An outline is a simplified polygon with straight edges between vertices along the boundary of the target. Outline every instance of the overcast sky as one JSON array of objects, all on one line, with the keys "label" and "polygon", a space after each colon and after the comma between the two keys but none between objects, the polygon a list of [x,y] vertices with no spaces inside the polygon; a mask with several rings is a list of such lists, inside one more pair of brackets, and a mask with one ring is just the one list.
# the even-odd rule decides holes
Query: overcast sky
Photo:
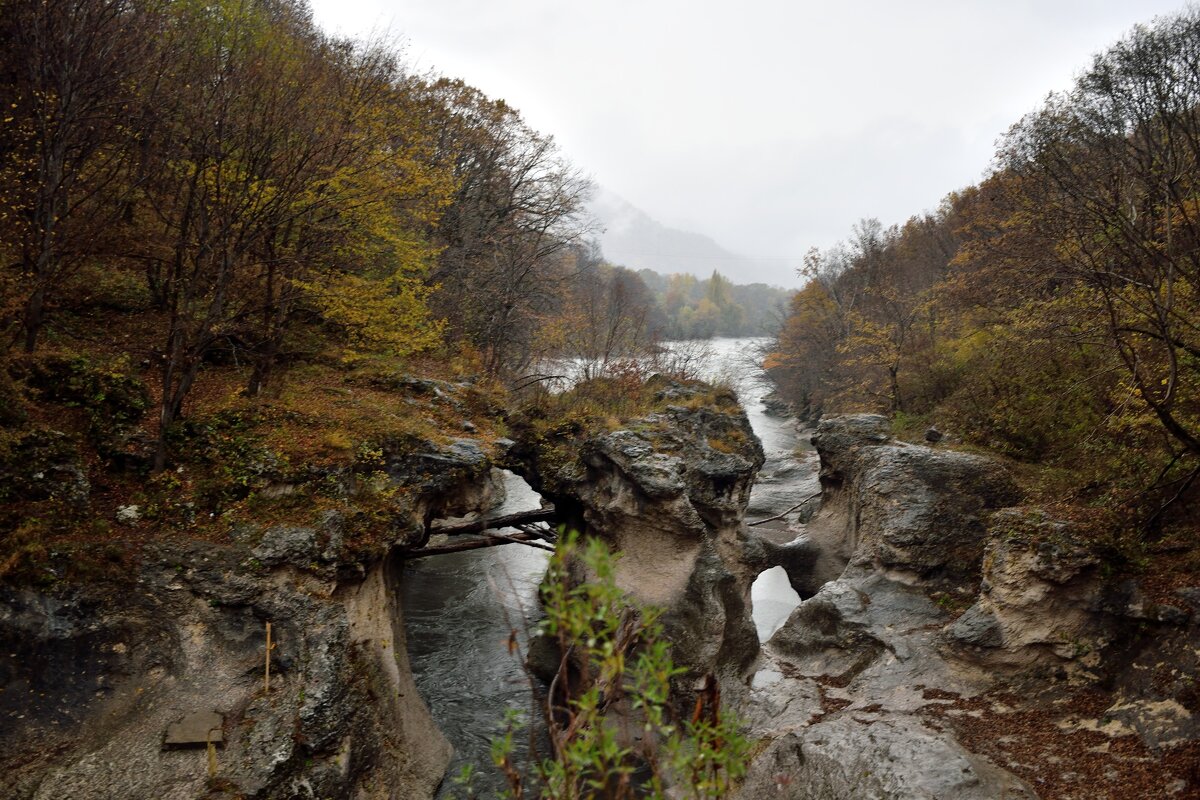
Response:
[{"label": "overcast sky", "polygon": [[326,28],[357,36],[386,30],[403,41],[410,66],[463,79],[518,108],[534,128],[554,136],[568,158],[601,184],[665,224],[707,234],[731,250],[778,262],[778,283],[794,285],[793,271],[809,246],[827,247],[845,236],[858,218],[877,217],[888,225],[935,206],[946,193],[978,180],[992,159],[996,138],[1053,90],[1066,88],[1091,58],[1135,24],[1183,8],[1181,0],[863,0],[859,2],[759,0],[735,2],[647,0],[312,0],[316,20]]}]

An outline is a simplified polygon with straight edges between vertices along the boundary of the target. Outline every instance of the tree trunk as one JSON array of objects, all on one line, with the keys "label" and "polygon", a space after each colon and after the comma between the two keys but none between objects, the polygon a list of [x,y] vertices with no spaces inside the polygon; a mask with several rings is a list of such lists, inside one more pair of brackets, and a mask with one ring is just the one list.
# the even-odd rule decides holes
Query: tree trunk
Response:
[{"label": "tree trunk", "polygon": [[35,351],[38,337],[44,318],[45,286],[39,280],[37,285],[27,301],[23,319],[23,327],[24,331],[23,346],[24,352],[31,353]]}]

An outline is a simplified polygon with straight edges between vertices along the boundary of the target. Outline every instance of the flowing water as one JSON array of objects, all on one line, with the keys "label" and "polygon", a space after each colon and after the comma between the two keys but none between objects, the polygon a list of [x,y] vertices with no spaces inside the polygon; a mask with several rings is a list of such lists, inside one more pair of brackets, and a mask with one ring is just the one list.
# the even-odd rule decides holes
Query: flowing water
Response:
[{"label": "flowing water", "polygon": [[[406,563],[401,589],[409,656],[416,683],[436,722],[456,750],[438,798],[465,797],[449,780],[468,764],[479,770],[478,797],[494,797],[503,786],[491,766],[490,741],[500,730],[506,707],[531,708],[530,682],[517,656],[509,652],[510,633],[516,631],[523,653],[526,634],[537,618],[537,589],[549,555],[546,551],[515,544],[417,559]],[[498,515],[539,508],[540,498],[520,477],[505,472],[506,501],[491,513]],[[519,742],[520,752],[527,751],[524,740]]]},{"label": "flowing water", "polygon": [[[537,621],[536,589],[545,568],[548,553],[521,545],[508,545],[414,560],[406,565],[401,589],[410,659],[417,685],[439,727],[454,744],[455,754],[448,775],[453,776],[467,763],[480,769],[479,797],[492,797],[502,785],[491,768],[490,741],[500,728],[506,707],[530,709],[530,681],[517,658],[510,653],[510,632],[516,631],[523,648],[524,635]],[[769,389],[759,366],[764,339],[717,339],[698,345],[704,349],[705,378],[729,382],[736,389],[756,434],[761,438],[767,461],[753,490],[747,519],[763,519],[780,513],[815,489],[815,463],[794,420],[770,415],[762,402]],[[764,641],[783,621],[799,601],[780,567],[762,574],[751,589],[755,623]],[[498,515],[539,508],[540,499],[519,476],[505,473],[506,502],[491,513]],[[447,779],[438,798],[466,796]],[[695,347],[697,343],[676,343],[676,347]]]}]

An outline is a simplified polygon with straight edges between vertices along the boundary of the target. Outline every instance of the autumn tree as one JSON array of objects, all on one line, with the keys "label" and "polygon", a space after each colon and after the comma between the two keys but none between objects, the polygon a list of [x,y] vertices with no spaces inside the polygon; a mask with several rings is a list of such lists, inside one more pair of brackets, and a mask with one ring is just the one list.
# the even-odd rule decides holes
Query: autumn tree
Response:
[{"label": "autumn tree", "polygon": [[786,396],[798,403],[803,417],[819,416],[831,394],[835,394],[842,379],[837,373],[838,349],[845,336],[845,323],[842,310],[823,282],[810,280],[792,299],[789,311],[772,352],[765,358],[764,367]]},{"label": "autumn tree", "polygon": [[439,151],[453,166],[457,191],[432,235],[443,249],[430,278],[439,289],[432,299],[436,311],[448,321],[450,337],[466,339],[485,354],[485,367],[494,374],[519,373],[530,361],[540,327],[552,317],[564,296],[570,277],[570,249],[591,230],[583,209],[591,184],[561,156],[552,138],[534,132],[512,107],[456,80],[436,79],[421,88],[430,113],[441,129]]},{"label": "autumn tree", "polygon": [[155,468],[164,466],[170,432],[209,352],[220,343],[243,352],[254,365],[248,389],[256,393],[272,371],[293,308],[302,299],[359,345],[384,346],[395,352],[431,343],[422,277],[431,254],[419,228],[431,223],[449,191],[449,180],[426,168],[431,143],[401,134],[398,63],[386,50],[331,40],[315,30],[302,7],[282,3],[270,6],[227,0],[216,5],[179,2],[171,7],[172,25],[161,43],[164,71],[140,99],[144,111],[139,170],[149,176],[145,201],[137,207],[140,225],[150,233],[140,254],[151,293],[167,318],[159,360],[161,377],[160,435]]},{"label": "autumn tree", "polygon": [[5,260],[9,314],[17,319],[23,350],[33,352],[42,329],[47,303],[63,280],[86,259],[113,252],[127,195],[138,187],[121,183],[133,142],[124,125],[133,107],[135,82],[145,74],[155,37],[161,26],[161,13],[153,3],[134,0],[5,0],[0,6],[0,85],[4,108],[0,110],[0,254]]},{"label": "autumn tree", "polygon": [[1004,142],[1001,164],[1021,182],[1021,225],[1049,256],[1062,291],[1070,291],[1076,304],[1096,309],[1095,330],[1105,338],[1120,361],[1129,386],[1179,448],[1173,462],[1185,456],[1192,466],[1173,481],[1177,499],[1200,475],[1200,202],[1200,49],[1200,10],[1189,9],[1177,16],[1139,28],[1095,59],[1071,91],[1050,97],[1045,107],[1017,124]]},{"label": "autumn tree", "polygon": [[561,315],[554,319],[549,329],[557,331],[556,345],[560,353],[583,359],[585,379],[604,373],[615,363],[642,355],[657,339],[661,324],[657,304],[650,290],[636,273],[621,267],[614,267],[603,262],[597,252],[578,247],[575,258],[575,269]]}]

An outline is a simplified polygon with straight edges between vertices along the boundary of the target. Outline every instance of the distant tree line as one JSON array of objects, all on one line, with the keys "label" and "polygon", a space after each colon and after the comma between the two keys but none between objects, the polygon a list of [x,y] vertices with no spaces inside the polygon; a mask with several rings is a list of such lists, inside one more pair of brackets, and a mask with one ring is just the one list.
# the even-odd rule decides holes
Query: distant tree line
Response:
[{"label": "distant tree line", "polygon": [[736,284],[715,270],[707,280],[685,273],[664,276],[645,269],[637,273],[652,291],[661,310],[661,324],[664,335],[671,339],[705,339],[717,336],[755,336],[774,335],[782,321],[792,292],[762,283]]},{"label": "distant tree line", "polygon": [[863,408],[938,421],[972,441],[1026,461],[1057,466],[1071,476],[1066,494],[1096,509],[1125,509],[1151,533],[1194,506],[1200,474],[1200,69],[1200,11],[1192,9],[1134,31],[1095,59],[1070,91],[1051,96],[1046,105],[1017,123],[1002,141],[993,173],[981,184],[949,195],[938,210],[888,229],[871,219],[858,224],[845,244],[808,255],[803,272],[809,282],[796,296],[768,366],[789,397],[810,413]]},{"label": "distant tree line", "polygon": [[542,330],[540,352],[565,354],[592,362],[600,367],[651,350],[669,340],[708,339],[717,336],[773,336],[782,322],[791,292],[762,284],[736,285],[715,271],[707,280],[688,274],[662,275],[646,269],[635,271],[608,263],[594,243],[570,248],[573,277],[558,314]]}]

